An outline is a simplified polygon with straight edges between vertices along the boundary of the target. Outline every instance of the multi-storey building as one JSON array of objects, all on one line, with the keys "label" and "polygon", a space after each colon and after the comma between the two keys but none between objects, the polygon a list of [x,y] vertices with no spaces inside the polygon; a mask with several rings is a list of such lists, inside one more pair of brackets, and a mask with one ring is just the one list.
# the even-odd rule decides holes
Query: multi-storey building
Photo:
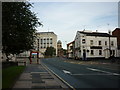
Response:
[{"label": "multi-storey building", "polygon": [[112,33],[112,35],[117,37],[117,42],[118,50],[117,57],[120,57],[120,28],[116,28]]},{"label": "multi-storey building", "polygon": [[114,54],[115,58],[117,54],[117,39],[116,37],[111,35],[107,33],[92,32],[90,31],[77,31],[77,33],[75,39],[75,57],[85,59],[83,60],[90,58],[109,58],[110,56],[110,55]]},{"label": "multi-storey building", "polygon": [[54,47],[56,50],[56,56],[57,54],[57,35],[53,32],[38,32],[37,34],[36,32],[37,39],[36,37],[35,46],[35,50],[39,51],[39,57],[45,57],[43,55],[46,50],[47,47]]},{"label": "multi-storey building", "polygon": [[75,48],[75,41],[73,41],[67,44],[67,58],[74,58],[75,54],[74,56]]}]

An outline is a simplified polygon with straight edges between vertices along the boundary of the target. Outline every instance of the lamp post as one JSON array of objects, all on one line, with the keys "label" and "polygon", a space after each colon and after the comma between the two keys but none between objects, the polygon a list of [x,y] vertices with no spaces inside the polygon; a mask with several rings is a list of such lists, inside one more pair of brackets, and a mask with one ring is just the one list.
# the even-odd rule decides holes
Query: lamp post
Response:
[{"label": "lamp post", "polygon": [[37,39],[38,43],[38,47],[37,56],[37,63],[38,65],[39,53],[39,39]]},{"label": "lamp post", "polygon": [[111,48],[110,37],[110,29],[109,31],[109,55],[110,53],[109,59],[111,56]]}]

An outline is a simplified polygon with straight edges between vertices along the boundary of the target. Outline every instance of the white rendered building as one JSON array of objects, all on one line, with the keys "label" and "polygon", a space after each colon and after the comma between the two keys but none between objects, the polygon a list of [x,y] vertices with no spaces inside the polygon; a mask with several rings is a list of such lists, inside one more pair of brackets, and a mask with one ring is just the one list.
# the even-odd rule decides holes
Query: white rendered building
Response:
[{"label": "white rendered building", "polygon": [[110,35],[107,33],[92,32],[90,31],[77,31],[77,33],[75,39],[75,57],[84,59],[85,60],[87,58],[109,58],[110,56],[110,51],[111,49],[111,54],[114,54],[115,58],[117,54],[117,38],[114,36]]}]

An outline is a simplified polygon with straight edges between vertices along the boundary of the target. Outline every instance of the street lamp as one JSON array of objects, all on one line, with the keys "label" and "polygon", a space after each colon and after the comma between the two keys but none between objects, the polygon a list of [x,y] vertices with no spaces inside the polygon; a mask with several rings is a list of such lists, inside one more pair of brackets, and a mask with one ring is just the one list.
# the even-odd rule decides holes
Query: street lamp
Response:
[{"label": "street lamp", "polygon": [[37,39],[38,45],[38,52],[39,50],[39,39]]},{"label": "street lamp", "polygon": [[[110,40],[110,33],[111,33],[109,29],[109,53],[111,57],[111,46],[110,43],[111,45]],[[110,58],[110,57],[109,56],[109,58]]]}]

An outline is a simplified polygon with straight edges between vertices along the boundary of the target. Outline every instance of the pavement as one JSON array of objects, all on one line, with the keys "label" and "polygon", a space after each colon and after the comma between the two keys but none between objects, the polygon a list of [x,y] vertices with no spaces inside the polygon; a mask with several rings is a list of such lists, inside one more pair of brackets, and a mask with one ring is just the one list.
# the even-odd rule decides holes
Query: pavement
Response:
[{"label": "pavement", "polygon": [[20,76],[13,87],[13,90],[16,89],[23,89],[38,90],[49,90],[47,89],[52,90],[61,90],[68,89],[68,90],[71,89],[67,86],[69,85],[67,85],[54,74],[47,68],[39,62],[39,64],[36,63],[36,60],[33,60],[32,65],[31,63],[30,65],[28,60],[26,60],[27,64],[26,62],[26,67],[24,71]]}]

